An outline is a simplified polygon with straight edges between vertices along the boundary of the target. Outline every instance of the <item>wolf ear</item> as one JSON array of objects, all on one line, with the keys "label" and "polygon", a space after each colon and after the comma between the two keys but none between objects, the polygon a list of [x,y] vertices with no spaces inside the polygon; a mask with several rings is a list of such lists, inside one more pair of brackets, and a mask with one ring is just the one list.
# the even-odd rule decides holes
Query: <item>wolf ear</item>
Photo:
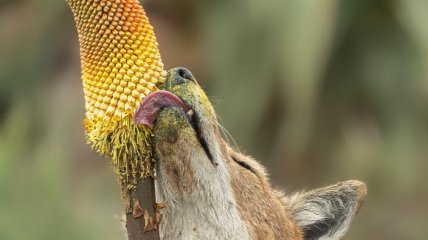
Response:
[{"label": "wolf ear", "polygon": [[347,232],[351,222],[357,211],[360,207],[366,195],[366,186],[363,182],[352,180],[332,185],[307,192],[295,194],[287,199],[287,203],[290,208],[293,218],[303,231],[305,240],[337,240],[342,238]]}]

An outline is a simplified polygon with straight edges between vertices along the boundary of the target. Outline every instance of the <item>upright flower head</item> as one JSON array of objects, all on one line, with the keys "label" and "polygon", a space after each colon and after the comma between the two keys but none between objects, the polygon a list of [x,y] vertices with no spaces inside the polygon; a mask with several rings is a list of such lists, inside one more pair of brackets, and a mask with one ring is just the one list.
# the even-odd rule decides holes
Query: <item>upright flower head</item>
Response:
[{"label": "upright flower head", "polygon": [[149,174],[153,166],[150,159],[152,154],[149,130],[141,126],[136,126],[133,122],[133,116],[136,109],[143,98],[153,91],[157,90],[157,85],[163,81],[165,74],[154,32],[142,7],[137,0],[67,0],[74,15],[79,36],[81,59],[82,76],[86,111],[85,127],[88,142],[99,152],[112,157],[116,172],[125,186],[132,187],[138,177],[143,177]]}]

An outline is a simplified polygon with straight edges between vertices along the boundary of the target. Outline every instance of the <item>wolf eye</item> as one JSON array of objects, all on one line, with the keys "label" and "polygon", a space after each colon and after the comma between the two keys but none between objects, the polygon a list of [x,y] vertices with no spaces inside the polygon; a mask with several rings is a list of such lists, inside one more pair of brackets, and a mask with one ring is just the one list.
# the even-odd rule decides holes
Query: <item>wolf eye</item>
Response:
[{"label": "wolf eye", "polygon": [[233,161],[235,162],[242,167],[252,172],[253,174],[257,175],[253,168],[247,163],[243,161],[236,159],[238,158],[232,157]]}]

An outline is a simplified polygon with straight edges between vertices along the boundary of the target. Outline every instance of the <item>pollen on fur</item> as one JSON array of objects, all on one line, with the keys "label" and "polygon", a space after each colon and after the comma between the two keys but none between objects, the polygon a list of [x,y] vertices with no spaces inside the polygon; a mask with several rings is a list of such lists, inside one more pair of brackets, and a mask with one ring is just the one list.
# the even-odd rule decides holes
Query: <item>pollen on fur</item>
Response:
[{"label": "pollen on fur", "polygon": [[130,181],[135,182],[135,178],[139,175],[147,175],[147,164],[138,162],[134,159],[151,159],[150,131],[133,123],[133,115],[143,98],[152,92],[157,90],[157,86],[164,81],[166,74],[160,55],[154,31],[142,7],[137,0],[67,0],[73,12],[79,37],[82,75],[86,112],[85,127],[88,142],[100,153],[111,156],[117,172],[122,182],[126,183]]}]

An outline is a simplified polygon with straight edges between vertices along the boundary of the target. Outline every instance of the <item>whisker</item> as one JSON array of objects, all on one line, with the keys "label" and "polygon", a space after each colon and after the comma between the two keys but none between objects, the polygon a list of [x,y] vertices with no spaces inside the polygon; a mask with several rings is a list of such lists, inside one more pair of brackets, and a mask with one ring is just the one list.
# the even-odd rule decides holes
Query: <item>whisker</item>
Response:
[{"label": "whisker", "polygon": [[233,137],[227,129],[218,122],[217,123],[218,127],[219,127],[223,134],[228,144],[230,144],[230,139],[231,139],[234,146],[239,153],[240,151],[239,147],[237,143]]}]

